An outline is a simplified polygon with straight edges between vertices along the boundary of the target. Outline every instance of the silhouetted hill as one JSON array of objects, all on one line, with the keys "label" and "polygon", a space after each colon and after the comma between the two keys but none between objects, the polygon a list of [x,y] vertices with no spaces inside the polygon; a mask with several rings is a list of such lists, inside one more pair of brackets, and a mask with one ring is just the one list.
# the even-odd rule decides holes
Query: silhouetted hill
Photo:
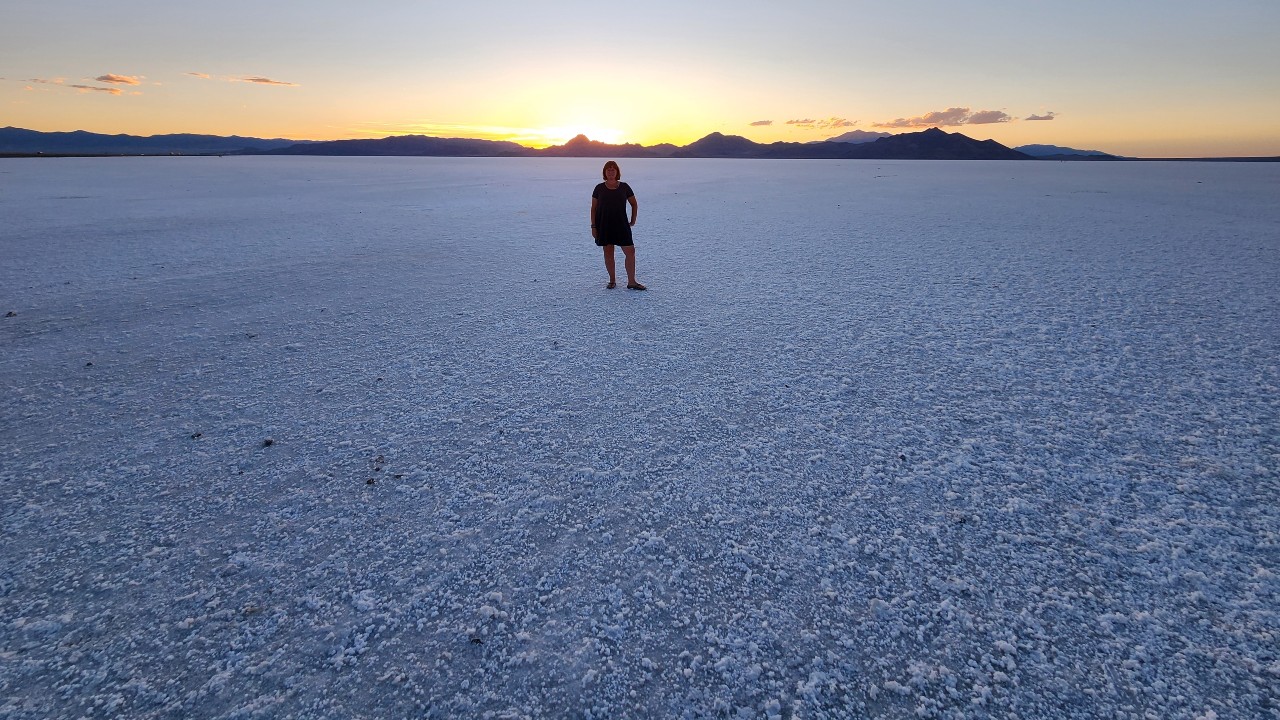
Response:
[{"label": "silhouetted hill", "polygon": [[763,148],[769,147],[754,142],[740,136],[727,136],[716,132],[708,135],[688,145],[678,149],[672,153],[672,157],[689,158],[745,158],[762,157]]},{"label": "silhouetted hill", "polygon": [[941,160],[1027,160],[1031,157],[991,140],[975,140],[959,133],[948,133],[937,128],[931,128],[920,132],[899,134],[871,142],[850,146],[850,153],[844,157],[864,159],[918,159]]},{"label": "silhouetted hill", "polygon": [[1033,144],[1018,147],[1014,149],[1029,155],[1037,159],[1052,160],[1120,160],[1125,158],[1094,150],[1081,150],[1053,145]]},{"label": "silhouetted hill", "polygon": [[1100,151],[1092,150],[1082,150],[1061,146],[1041,144],[1031,144],[1029,145],[1020,146],[1015,149],[1026,154],[1036,157],[1059,155],[1104,155],[1108,154]]},{"label": "silhouetted hill", "polygon": [[417,135],[407,135],[375,139],[324,141],[270,150],[262,154],[282,155],[367,156],[428,156],[483,157],[515,156],[529,154],[529,149],[512,142],[454,138],[441,138]]},{"label": "silhouetted hill", "polygon": [[1026,160],[1032,158],[991,140],[978,141],[958,133],[947,133],[934,127],[921,132],[894,135],[863,143],[831,142],[758,144],[744,138],[714,133],[674,153],[676,157],[799,159],[841,159]]},{"label": "silhouetted hill", "polygon": [[878,139],[891,136],[891,133],[883,132],[876,132],[860,130],[854,130],[829,139],[825,142],[841,142],[857,144],[868,142],[872,142]]},{"label": "silhouetted hill", "polygon": [[284,139],[264,139],[234,136],[221,136],[190,134],[174,134],[150,136],[110,135],[83,131],[63,132],[41,132],[12,127],[0,128],[0,154],[18,154],[159,155],[179,154],[188,155],[231,153],[268,150],[296,145],[303,141]]},{"label": "silhouetted hill", "polygon": [[562,146],[553,146],[539,150],[529,151],[530,155],[556,157],[659,157],[660,153],[651,148],[636,144],[629,144],[617,145],[590,140],[585,135],[579,134]]},{"label": "silhouetted hill", "polygon": [[661,157],[671,157],[680,147],[670,143],[662,143],[654,146],[648,146],[648,149],[652,151],[657,155]]},{"label": "silhouetted hill", "polygon": [[1131,160],[1132,158],[1123,157],[1104,154],[1100,155],[1066,154],[1059,154],[1055,155],[1049,155],[1033,156],[1034,160],[1057,161],[1118,161]]}]

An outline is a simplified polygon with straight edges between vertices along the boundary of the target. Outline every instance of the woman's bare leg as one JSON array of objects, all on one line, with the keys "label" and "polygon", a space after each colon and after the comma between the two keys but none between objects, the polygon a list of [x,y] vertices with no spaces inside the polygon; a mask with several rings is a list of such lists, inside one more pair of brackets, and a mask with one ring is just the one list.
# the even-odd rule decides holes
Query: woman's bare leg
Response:
[{"label": "woman's bare leg", "polygon": [[604,259],[604,263],[609,277],[609,281],[611,285],[616,283],[615,260],[614,245],[603,245]]},{"label": "woman's bare leg", "polygon": [[624,255],[624,264],[628,277],[628,286],[634,286],[640,285],[636,279],[636,267],[635,250],[634,246],[623,246],[622,248]]},{"label": "woman's bare leg", "polygon": [[635,250],[634,246],[623,246],[622,248],[624,255],[624,264],[626,272],[628,276],[628,284],[636,284],[635,271]]}]

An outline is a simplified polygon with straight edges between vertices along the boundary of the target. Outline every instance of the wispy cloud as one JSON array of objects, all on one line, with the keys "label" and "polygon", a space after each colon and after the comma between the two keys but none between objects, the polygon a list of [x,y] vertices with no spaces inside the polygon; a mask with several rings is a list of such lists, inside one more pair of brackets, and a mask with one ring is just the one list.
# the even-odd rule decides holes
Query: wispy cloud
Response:
[{"label": "wispy cloud", "polygon": [[973,111],[969,108],[953,107],[946,110],[927,113],[921,116],[910,118],[899,118],[890,122],[873,123],[873,127],[900,128],[910,128],[944,126],[953,126],[973,124],[987,124],[1008,122],[1014,119],[1006,113],[998,110]]},{"label": "wispy cloud", "polygon": [[754,127],[771,126],[773,125],[773,120],[761,120],[750,123],[750,126]]},{"label": "wispy cloud", "polygon": [[1054,120],[1056,116],[1055,112],[1050,111],[1043,115],[1036,115],[1034,114],[1024,119],[1028,121],[1037,121]]},{"label": "wispy cloud", "polygon": [[208,73],[192,71],[184,73],[185,75],[205,80],[214,80],[222,82],[241,83],[247,83],[273,86],[292,87],[301,87],[296,83],[278,80],[258,75],[216,76]]},{"label": "wispy cloud", "polygon": [[858,121],[851,121],[843,118],[833,117],[826,119],[795,119],[786,121],[787,125],[806,128],[827,129],[835,129],[855,126]]},{"label": "wispy cloud", "polygon": [[99,82],[130,85],[140,85],[142,80],[138,77],[113,74],[105,74],[94,79]]},{"label": "wispy cloud", "polygon": [[233,78],[233,81],[269,85],[279,86],[298,87],[298,84],[289,82],[281,81],[259,76],[243,77]]},{"label": "wispy cloud", "polygon": [[123,91],[118,88],[103,87],[75,84],[68,86],[78,90],[83,93],[92,92],[103,92],[118,96],[123,94]]},{"label": "wispy cloud", "polygon": [[[80,93],[105,93],[117,96],[126,94],[120,88],[95,86],[83,84],[68,84],[65,78],[31,78],[26,82],[41,85],[48,85],[75,90]],[[38,89],[28,84],[25,89],[29,91],[35,91]],[[128,94],[141,95],[139,91],[134,91]],[[108,81],[97,78],[104,82],[122,82],[120,81]],[[45,91],[56,91],[55,88],[50,88]],[[137,80],[134,82],[122,84],[138,84]]]}]

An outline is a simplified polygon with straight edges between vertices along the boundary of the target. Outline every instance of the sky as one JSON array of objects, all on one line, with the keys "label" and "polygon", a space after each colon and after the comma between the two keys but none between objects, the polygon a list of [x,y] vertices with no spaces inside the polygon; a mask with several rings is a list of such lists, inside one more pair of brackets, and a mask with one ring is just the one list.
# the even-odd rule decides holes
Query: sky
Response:
[{"label": "sky", "polygon": [[1278,0],[1011,0],[883,2],[652,1],[633,3],[507,0],[267,3],[233,0],[204,4],[134,0],[7,0],[0,24],[0,125],[47,131],[82,130],[140,135],[191,133],[323,140],[413,134],[510,140],[535,147],[562,143],[580,133],[600,141],[686,144],[715,131],[760,142],[824,140],[855,130],[897,133],[934,127],[1008,145],[1051,144],[1139,157],[1280,155],[1280,8]]}]

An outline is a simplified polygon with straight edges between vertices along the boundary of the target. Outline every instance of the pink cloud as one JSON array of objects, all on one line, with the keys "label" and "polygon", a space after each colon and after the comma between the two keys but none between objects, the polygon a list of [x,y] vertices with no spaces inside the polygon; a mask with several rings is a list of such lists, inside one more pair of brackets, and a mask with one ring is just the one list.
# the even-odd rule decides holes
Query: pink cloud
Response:
[{"label": "pink cloud", "polygon": [[997,123],[1010,122],[1013,118],[1003,111],[993,110],[981,111],[973,113],[969,118],[966,124],[992,124]]},{"label": "pink cloud", "polygon": [[808,118],[804,119],[788,120],[786,124],[799,127],[810,128],[827,129],[851,127],[857,124],[857,121],[850,121],[843,118],[834,117],[821,120]]},{"label": "pink cloud", "polygon": [[123,93],[120,89],[74,84],[69,86],[83,92],[105,92],[114,95],[122,95]]},{"label": "pink cloud", "polygon": [[137,85],[141,84],[140,77],[111,74],[106,74],[95,78],[96,81],[116,84]]},{"label": "pink cloud", "polygon": [[297,87],[298,85],[295,83],[280,81],[258,76],[237,78],[234,80],[241,82],[281,86]]},{"label": "pink cloud", "polygon": [[1011,121],[1013,118],[1006,113],[998,110],[973,111],[969,108],[953,107],[943,111],[934,111],[921,116],[910,118],[899,118],[893,121],[872,124],[876,127],[906,128],[948,126],[954,126],[972,124],[991,124]]}]

